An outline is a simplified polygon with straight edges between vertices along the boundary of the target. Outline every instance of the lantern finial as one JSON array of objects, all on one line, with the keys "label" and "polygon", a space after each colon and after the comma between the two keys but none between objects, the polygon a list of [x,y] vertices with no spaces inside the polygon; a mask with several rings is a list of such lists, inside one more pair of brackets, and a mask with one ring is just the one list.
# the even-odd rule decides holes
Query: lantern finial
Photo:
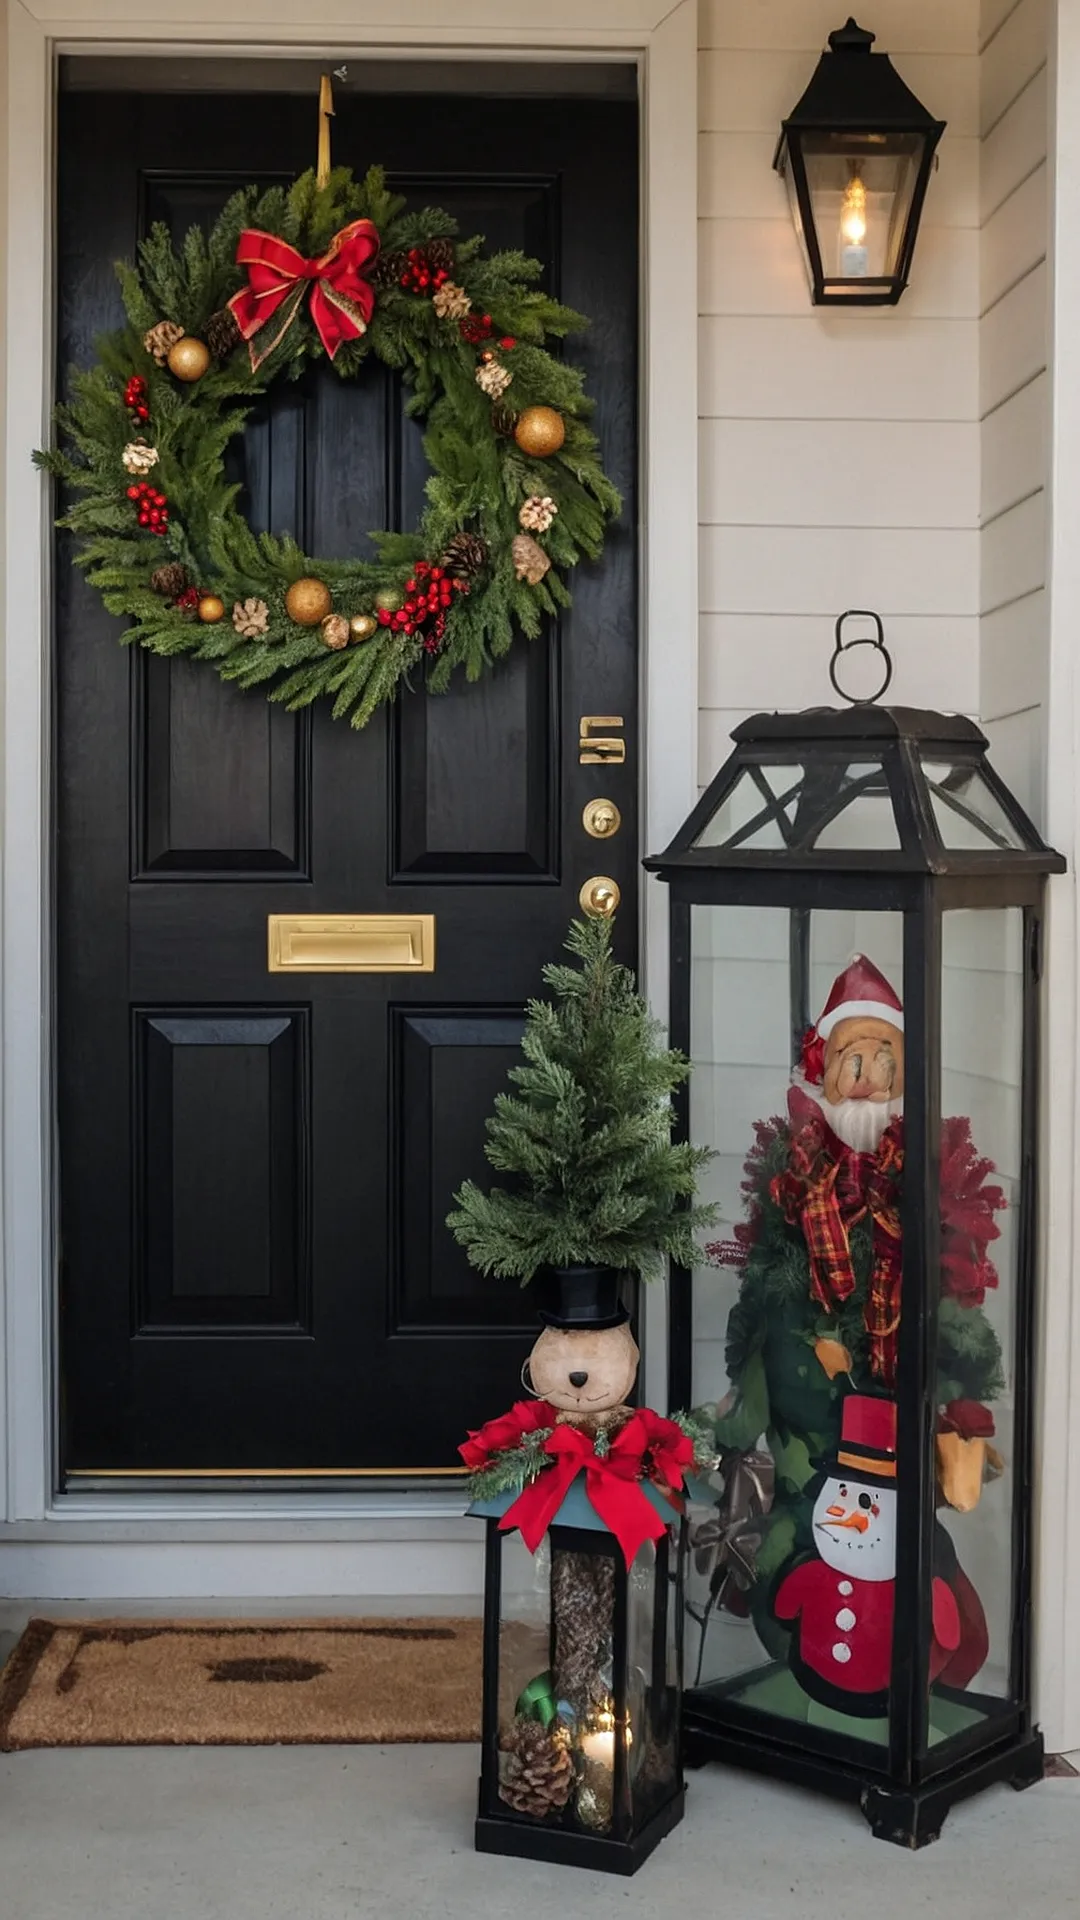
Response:
[{"label": "lantern finial", "polygon": [[852,52],[869,53],[876,39],[875,34],[858,26],[853,16],[849,16],[843,28],[831,32],[828,37],[829,48],[834,52]]}]

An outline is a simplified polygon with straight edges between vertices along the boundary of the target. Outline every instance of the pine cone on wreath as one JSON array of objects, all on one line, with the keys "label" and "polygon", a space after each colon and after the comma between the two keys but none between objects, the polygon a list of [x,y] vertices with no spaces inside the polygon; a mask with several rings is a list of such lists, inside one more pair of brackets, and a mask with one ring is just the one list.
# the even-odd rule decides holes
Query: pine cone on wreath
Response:
[{"label": "pine cone on wreath", "polygon": [[242,602],[238,601],[234,604],[232,615],[232,624],[238,634],[246,638],[257,638],[267,634],[269,611],[266,603],[259,598],[249,597]]},{"label": "pine cone on wreath", "polygon": [[450,538],[440,558],[440,565],[453,577],[471,581],[483,570],[488,560],[488,549],[486,543],[479,535],[462,530]]},{"label": "pine cone on wreath", "polygon": [[161,365],[165,365],[170,349],[184,336],[185,330],[180,324],[170,320],[162,320],[148,330],[144,337],[143,344],[146,351]]},{"label": "pine cone on wreath", "polygon": [[148,474],[159,461],[158,450],[142,440],[135,440],[126,445],[121,456],[123,468],[131,475],[142,477]]},{"label": "pine cone on wreath", "polygon": [[431,268],[438,272],[451,273],[454,267],[455,261],[453,242],[449,238],[439,237],[428,242],[426,252]]},{"label": "pine cone on wreath", "polygon": [[520,580],[525,579],[530,586],[538,585],[550,568],[551,562],[547,554],[529,534],[522,533],[514,537],[511,548],[516,577]]},{"label": "pine cone on wreath", "polygon": [[446,319],[459,320],[469,313],[471,306],[469,295],[460,285],[448,279],[433,295],[432,304],[437,316]]},{"label": "pine cone on wreath", "polygon": [[512,374],[495,359],[481,361],[477,367],[475,376],[477,384],[493,400],[499,400],[512,382]]},{"label": "pine cone on wreath", "polygon": [[402,275],[408,267],[408,256],[403,250],[392,252],[384,252],[379,255],[368,277],[377,290],[385,290],[398,286]]},{"label": "pine cone on wreath", "polygon": [[549,529],[558,511],[557,502],[550,496],[542,496],[530,495],[519,510],[519,523],[526,531],[543,532]]},{"label": "pine cone on wreath", "polygon": [[499,1797],[515,1811],[542,1818],[565,1807],[573,1782],[573,1765],[568,1747],[558,1741],[537,1721],[518,1716],[500,1739]]},{"label": "pine cone on wreath", "polygon": [[231,310],[225,307],[211,315],[206,323],[204,331],[205,343],[213,359],[220,362],[228,358],[243,339],[239,326]]},{"label": "pine cone on wreath", "polygon": [[165,598],[176,601],[190,584],[190,577],[185,567],[180,562],[168,562],[155,569],[150,577],[150,585],[153,591]]},{"label": "pine cone on wreath", "polygon": [[497,434],[506,437],[512,437],[517,424],[518,414],[513,408],[497,401],[491,408],[491,421],[493,429]]}]

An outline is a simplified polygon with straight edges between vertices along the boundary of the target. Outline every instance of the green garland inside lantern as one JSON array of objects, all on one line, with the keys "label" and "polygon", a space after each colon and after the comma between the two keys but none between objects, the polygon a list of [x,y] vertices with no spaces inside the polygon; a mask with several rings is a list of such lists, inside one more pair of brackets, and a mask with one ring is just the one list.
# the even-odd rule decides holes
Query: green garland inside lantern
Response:
[{"label": "green garland inside lantern", "polygon": [[[438,208],[409,213],[376,167],[361,182],[339,167],[321,189],[310,171],[287,189],[246,187],[232,197],[208,235],[194,227],[177,248],[159,223],[140,248],[138,264],[117,266],[128,324],[98,341],[96,364],[71,373],[69,401],[56,410],[58,447],[34,456],[69,492],[59,524],[76,535],[76,559],[110,610],[129,622],[122,639],[163,655],[186,654],[210,664],[224,678],[296,709],[323,698],[359,728],[420,669],[431,692],[443,691],[458,668],[474,681],[522,635],[530,639],[569,598],[562,574],[602,551],[606,526],[622,504],[601,464],[580,369],[551,355],[544,343],[583,328],[585,319],[537,289],[541,266],[515,251],[484,255],[480,238],[457,239],[455,223]],[[400,373],[410,393],[407,412],[424,420],[428,500],[414,532],[372,532],[373,558],[332,561],[308,557],[288,534],[253,533],[224,470],[227,450],[261,396],[327,355],[304,285],[258,334],[245,340],[227,303],[249,284],[236,253],[241,234],[253,229],[287,242],[310,264],[327,257],[343,231],[356,221],[372,222],[379,245],[366,273],[376,297],[365,328],[348,337],[359,309],[342,295],[345,335],[330,362],[341,379],[357,379],[369,354]]]}]

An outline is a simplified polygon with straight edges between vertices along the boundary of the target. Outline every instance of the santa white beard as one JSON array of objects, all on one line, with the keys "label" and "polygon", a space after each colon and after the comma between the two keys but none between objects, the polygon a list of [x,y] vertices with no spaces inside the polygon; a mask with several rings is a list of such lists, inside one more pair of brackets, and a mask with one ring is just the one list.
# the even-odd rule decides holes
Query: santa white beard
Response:
[{"label": "santa white beard", "polygon": [[821,1088],[810,1084],[800,1077],[799,1083],[804,1093],[818,1105],[828,1126],[841,1142],[854,1152],[866,1153],[875,1151],[888,1124],[903,1111],[903,1096],[884,1102],[849,1098],[833,1103],[827,1100]]}]

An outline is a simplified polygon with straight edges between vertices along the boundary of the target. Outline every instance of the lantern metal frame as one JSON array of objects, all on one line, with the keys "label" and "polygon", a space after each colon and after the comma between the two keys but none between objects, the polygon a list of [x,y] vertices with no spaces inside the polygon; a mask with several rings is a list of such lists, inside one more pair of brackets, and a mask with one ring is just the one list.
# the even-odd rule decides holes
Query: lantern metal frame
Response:
[{"label": "lantern metal frame", "polygon": [[[690,1765],[716,1757],[859,1801],[876,1836],[914,1847],[936,1838],[950,1805],[996,1780],[1025,1788],[1043,1775],[1043,1746],[1031,1705],[1033,1405],[1036,1240],[1039,992],[1046,878],[1066,868],[986,761],[987,739],[972,721],[915,709],[860,707],[788,715],[758,714],[733,730],[734,751],[664,853],[643,863],[670,887],[670,1038],[690,1056],[692,906],[713,904],[788,908],[790,918],[791,1043],[793,1064],[809,1022],[809,921],[814,909],[902,912],[905,1047],[903,1243],[898,1375],[897,1589],[887,1748],[832,1729],[802,1726],[722,1697],[723,1685],[686,1688],[683,1741]],[[1015,1386],[1011,1561],[1013,1605],[1008,1696],[962,1693],[987,1719],[934,1745],[929,1744],[930,1587],[935,1506],[934,1377],[938,1335],[939,1223],[936,1173],[940,1141],[942,915],[950,910],[1009,906],[1023,912],[1023,976],[1019,1186],[1015,1291]],[[963,777],[977,774],[1003,815],[1015,844],[956,850],[943,845],[923,760],[949,761],[960,773],[952,799],[963,813]],[[819,850],[813,842],[838,805],[843,768],[872,763],[879,793],[892,799],[898,848]],[[761,820],[779,828],[779,847],[747,846],[754,820],[735,835],[744,844],[696,845],[738,780],[789,762],[799,773],[779,800],[763,780]],[[674,1269],[670,1289],[669,1384],[672,1406],[692,1400],[692,1274]],[[679,1135],[689,1136],[689,1093],[675,1095]]]},{"label": "lantern metal frame", "polygon": [[[613,1742],[612,1820],[610,1833],[586,1833],[568,1817],[542,1822],[516,1813],[500,1800],[498,1791],[500,1634],[502,1611],[502,1555],[508,1539],[495,1516],[486,1519],[483,1649],[483,1690],[481,1768],[475,1838],[476,1850],[632,1876],[683,1816],[685,1799],[680,1722],[685,1544],[685,1525],[674,1513],[668,1531],[655,1542],[652,1631],[653,1678],[665,1671],[669,1608],[673,1608],[677,1681],[670,1690],[672,1772],[669,1793],[640,1827],[634,1822],[626,1740],[621,1733]],[[603,1528],[562,1524],[556,1519],[546,1534],[553,1554],[561,1551],[607,1557],[614,1562],[612,1642],[612,1715],[615,1729],[628,1728],[629,1575],[618,1541]]]},{"label": "lantern metal frame", "polygon": [[[870,52],[875,36],[859,27],[850,16],[845,26],[829,35],[829,45],[798,104],[783,122],[772,166],[783,177],[790,170],[810,279],[813,305],[855,306],[897,305],[907,285],[927,188],[945,123],[934,118],[900,77],[886,54]],[[826,273],[806,162],[805,142],[821,137],[877,140],[884,155],[891,139],[921,138],[923,145],[903,232],[898,245],[892,273],[865,279]]]}]

